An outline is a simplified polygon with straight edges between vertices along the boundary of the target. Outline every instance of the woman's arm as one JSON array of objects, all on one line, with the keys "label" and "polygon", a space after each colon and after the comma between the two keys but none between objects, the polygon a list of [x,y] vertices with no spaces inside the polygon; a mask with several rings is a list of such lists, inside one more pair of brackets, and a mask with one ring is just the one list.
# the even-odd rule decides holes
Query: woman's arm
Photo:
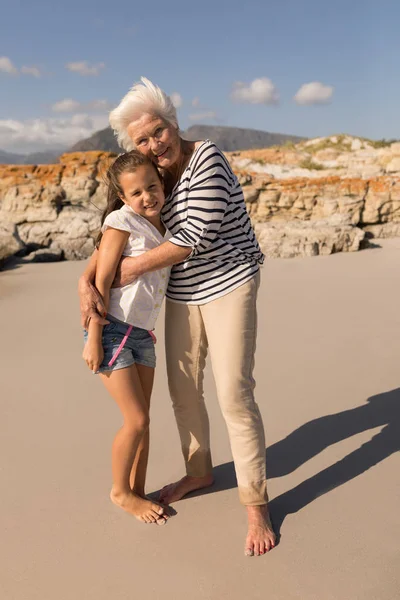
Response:
[{"label": "woman's arm", "polygon": [[[113,284],[114,288],[124,286],[132,282],[144,273],[156,270],[181,262],[187,258],[192,251],[191,247],[181,247],[169,242],[166,242],[156,248],[148,251],[138,257],[122,257],[117,269]],[[87,328],[90,320],[102,325],[109,323],[105,318],[107,311],[102,299],[101,295],[95,286],[96,271],[99,252],[95,250],[85,270],[79,279],[78,290],[80,301],[81,323],[83,328]]]},{"label": "woman's arm", "polygon": [[123,258],[118,267],[115,278],[113,283],[113,287],[120,287],[130,283],[145,273],[158,270],[183,261],[191,254],[193,250],[191,246],[179,246],[168,241],[155,248],[147,251],[136,257],[127,257]]},{"label": "woman's arm", "polygon": [[157,270],[183,261],[188,258],[208,249],[215,239],[224,218],[226,209],[234,183],[234,177],[228,162],[215,145],[211,145],[200,153],[191,179],[189,192],[187,200],[187,223],[170,240],[138,257],[124,259],[121,264],[121,269],[117,273],[113,286],[125,285],[147,272]]}]

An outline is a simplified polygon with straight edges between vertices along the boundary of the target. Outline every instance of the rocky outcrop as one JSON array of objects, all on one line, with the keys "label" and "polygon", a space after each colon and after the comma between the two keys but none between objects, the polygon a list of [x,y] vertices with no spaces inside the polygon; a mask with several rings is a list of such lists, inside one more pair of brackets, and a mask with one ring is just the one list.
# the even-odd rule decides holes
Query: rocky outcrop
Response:
[{"label": "rocky outcrop", "polygon": [[277,180],[272,177],[262,177],[258,174],[239,173],[239,178],[242,184],[248,211],[255,226],[259,241],[267,256],[274,257],[310,256],[320,254],[329,254],[341,251],[355,251],[360,248],[365,238],[380,237],[390,237],[400,233],[400,178],[385,176],[377,177],[369,180],[334,176],[315,178],[300,178]]},{"label": "rocky outcrop", "polygon": [[[309,256],[345,251],[357,251],[363,243],[364,238],[400,235],[400,172],[395,171],[400,160],[400,144],[374,149],[362,140],[353,139],[350,144],[339,136],[336,141],[312,140],[283,148],[273,148],[226,154],[242,184],[247,207],[264,252],[271,257]],[[78,259],[86,258],[92,253],[105,201],[104,173],[115,156],[105,151],[63,154],[58,165],[24,166],[0,166],[0,261],[18,252],[28,254],[35,260]],[[352,154],[353,167],[348,160],[346,169],[308,169],[308,176],[288,176],[298,174],[299,164],[307,152],[320,162],[344,161],[343,156]],[[375,167],[379,166],[379,173],[369,177],[364,176],[369,170],[375,172],[370,163],[362,170],[363,176],[356,176],[353,169],[355,163],[358,169],[363,151],[375,155]],[[279,179],[271,171],[270,165],[281,168]],[[242,160],[248,161],[243,168]]]},{"label": "rocky outcrop", "polygon": [[350,219],[342,215],[335,215],[326,219],[311,221],[293,221],[287,222],[279,221],[264,223],[256,223],[255,228],[256,236],[265,255],[269,258],[291,258],[299,256],[303,257],[332,254],[338,252],[350,252],[359,250],[361,244],[366,236],[363,230],[352,225]]},{"label": "rocky outcrop", "polygon": [[393,222],[400,222],[400,178],[387,176],[374,178],[369,180],[355,179],[343,179],[339,177],[333,177],[314,179],[301,178],[282,181],[255,177],[251,179],[246,174],[246,181],[242,184],[249,213],[254,222],[297,219],[305,221],[323,219],[337,214],[349,216],[353,225],[365,226]]},{"label": "rocky outcrop", "polygon": [[309,178],[316,179],[323,177],[338,176],[343,178],[369,179],[390,174],[400,174],[400,143],[377,142],[341,135],[304,141],[295,145],[289,143],[282,147],[278,147],[229,153],[228,157],[234,169],[262,175],[268,175],[277,179]]},{"label": "rocky outcrop", "polygon": [[8,257],[18,253],[24,248],[24,245],[18,236],[17,228],[14,224],[10,223],[4,223],[0,222],[0,266]]},{"label": "rocky outcrop", "polygon": [[50,252],[37,254],[50,260],[51,256],[68,259],[81,259],[89,257],[94,248],[94,241],[99,229],[101,212],[105,205],[104,171],[113,159],[113,154],[100,152],[63,154],[58,165],[26,166],[0,166],[0,220],[18,240],[18,248],[7,241],[7,234],[0,231],[0,242],[3,248],[3,259],[25,248],[26,253],[48,248]]}]

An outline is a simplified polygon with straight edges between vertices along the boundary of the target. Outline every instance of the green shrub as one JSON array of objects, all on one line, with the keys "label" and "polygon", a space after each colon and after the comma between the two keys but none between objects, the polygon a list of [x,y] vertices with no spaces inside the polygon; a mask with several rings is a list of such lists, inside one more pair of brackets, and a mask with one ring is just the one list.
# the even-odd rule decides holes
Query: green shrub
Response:
[{"label": "green shrub", "polygon": [[395,139],[387,140],[385,138],[378,140],[367,140],[369,144],[371,144],[375,149],[384,148],[390,146],[390,145],[398,140]]},{"label": "green shrub", "polygon": [[302,161],[299,166],[302,168],[310,170],[322,170],[326,167],[315,162],[310,158],[307,158]]},{"label": "green shrub", "polygon": [[347,152],[351,150],[351,142],[345,141],[345,134],[339,134],[341,135],[331,136],[337,138],[337,143],[333,142],[329,137],[319,142],[314,145],[307,146],[307,151],[312,154],[316,153],[321,150],[329,149],[333,149],[337,150],[341,152]]}]

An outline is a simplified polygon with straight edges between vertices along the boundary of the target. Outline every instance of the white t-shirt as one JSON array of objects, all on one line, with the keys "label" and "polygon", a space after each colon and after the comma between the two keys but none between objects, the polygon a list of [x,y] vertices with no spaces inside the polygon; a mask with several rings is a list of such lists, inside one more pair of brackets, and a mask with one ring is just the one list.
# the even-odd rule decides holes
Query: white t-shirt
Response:
[{"label": "white t-shirt", "polygon": [[[131,325],[148,330],[153,330],[167,289],[170,267],[144,274],[132,283],[120,288],[112,288],[110,292],[109,313],[116,318]],[[107,216],[102,227],[102,233],[109,227],[129,232],[130,234],[123,252],[124,256],[137,256],[160,245],[170,237],[169,231],[163,237],[159,232],[148,220],[137,214],[128,206],[124,205],[121,209],[114,211]]]}]

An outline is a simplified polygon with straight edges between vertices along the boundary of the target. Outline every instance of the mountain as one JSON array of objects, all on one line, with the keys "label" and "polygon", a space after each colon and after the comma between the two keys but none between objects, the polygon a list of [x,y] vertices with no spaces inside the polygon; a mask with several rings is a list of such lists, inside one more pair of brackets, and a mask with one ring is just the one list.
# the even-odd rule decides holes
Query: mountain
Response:
[{"label": "mountain", "polygon": [[6,152],[7,151],[0,150],[0,164],[22,164],[23,159],[25,158],[24,155]]},{"label": "mountain", "polygon": [[29,165],[31,164],[35,165],[40,164],[53,164],[58,162],[59,157],[65,150],[50,150],[48,151],[44,151],[31,153],[24,156],[23,164]]},{"label": "mountain", "polygon": [[[269,147],[275,145],[281,145],[288,141],[296,143],[306,139],[301,137],[289,135],[273,133],[250,129],[219,126],[194,125],[181,134],[185,139],[192,140],[211,139],[221,150],[226,151],[242,150]],[[90,137],[75,144],[68,152],[96,150],[108,151],[119,153],[123,151],[118,145],[111,128],[107,128],[97,132]]]},{"label": "mountain", "polygon": [[[221,126],[194,125],[182,133],[183,139],[192,140],[210,139],[223,151],[229,151],[265,148],[276,145],[281,145],[289,141],[296,143],[306,139],[301,137],[249,129]],[[80,141],[67,150],[57,149],[25,155],[10,153],[0,150],[0,164],[46,164],[57,163],[61,153],[66,152],[91,151],[109,151],[117,154],[123,151],[118,145],[113,131],[109,127],[94,133],[91,137]]]},{"label": "mountain", "polygon": [[94,133],[90,138],[79,141],[66,152],[93,151],[105,151],[114,152],[118,154],[124,151],[118,146],[118,144],[115,136],[111,128],[109,127]]},{"label": "mountain", "polygon": [[273,133],[257,130],[232,127],[220,126],[193,125],[182,134],[185,139],[192,140],[210,139],[223,151],[229,151],[264,148],[276,145],[281,145],[287,142],[292,142],[297,143],[307,138],[277,133]]},{"label": "mountain", "polygon": [[64,151],[60,150],[53,150],[38,152],[31,153],[26,155],[6,152],[7,151],[0,150],[0,164],[15,164],[28,165],[49,164],[53,164],[58,162],[58,157]]}]

